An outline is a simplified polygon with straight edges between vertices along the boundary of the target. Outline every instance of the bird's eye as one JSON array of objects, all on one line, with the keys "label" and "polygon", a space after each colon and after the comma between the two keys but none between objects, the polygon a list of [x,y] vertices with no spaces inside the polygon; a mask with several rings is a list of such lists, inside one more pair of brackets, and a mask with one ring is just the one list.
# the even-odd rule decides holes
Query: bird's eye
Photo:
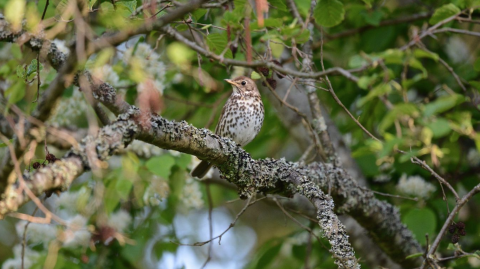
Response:
[{"label": "bird's eye", "polygon": [[242,81],[241,84],[241,85],[245,86],[246,85],[246,81]]}]

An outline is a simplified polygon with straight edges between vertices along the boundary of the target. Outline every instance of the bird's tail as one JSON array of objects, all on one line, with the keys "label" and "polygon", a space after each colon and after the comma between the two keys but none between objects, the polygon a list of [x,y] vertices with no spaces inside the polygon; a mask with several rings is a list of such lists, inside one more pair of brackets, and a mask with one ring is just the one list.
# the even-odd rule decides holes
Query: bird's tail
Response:
[{"label": "bird's tail", "polygon": [[191,173],[192,176],[195,177],[202,178],[205,176],[212,166],[213,165],[206,161],[203,161],[195,167]]}]

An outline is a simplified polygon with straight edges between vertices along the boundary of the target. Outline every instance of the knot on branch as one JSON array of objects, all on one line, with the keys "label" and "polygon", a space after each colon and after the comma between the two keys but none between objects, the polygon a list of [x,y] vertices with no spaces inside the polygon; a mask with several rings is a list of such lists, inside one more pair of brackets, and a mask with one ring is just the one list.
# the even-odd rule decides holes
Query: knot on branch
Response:
[{"label": "knot on branch", "polygon": [[65,63],[67,58],[67,55],[61,51],[60,51],[55,43],[46,41],[47,42],[48,42],[50,46],[49,45],[47,56],[49,59],[51,64],[54,69],[59,70],[63,63]]}]

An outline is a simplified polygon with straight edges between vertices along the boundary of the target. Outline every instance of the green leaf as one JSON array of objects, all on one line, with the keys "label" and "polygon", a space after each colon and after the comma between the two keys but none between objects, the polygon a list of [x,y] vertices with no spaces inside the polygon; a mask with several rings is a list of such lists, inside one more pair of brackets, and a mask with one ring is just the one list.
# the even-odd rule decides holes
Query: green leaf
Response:
[{"label": "green leaf", "polygon": [[108,183],[106,191],[104,196],[105,198],[104,203],[105,201],[105,209],[107,213],[109,213],[113,212],[119,203],[121,198],[116,189],[115,190],[116,184],[113,182],[109,184]]},{"label": "green leaf", "polygon": [[429,23],[433,25],[434,25],[444,20],[461,12],[461,11],[458,7],[453,4],[450,4],[452,3],[441,6],[441,7],[436,9],[432,17],[430,18]]},{"label": "green leaf", "polygon": [[420,257],[423,255],[423,252],[419,252],[419,253],[412,254],[407,256],[405,259],[411,259],[415,258]]},{"label": "green leaf", "polygon": [[363,89],[366,89],[373,84],[377,80],[378,76],[378,74],[374,74],[371,76],[364,76],[360,77],[357,83],[358,86]]},{"label": "green leaf", "polygon": [[336,0],[320,0],[317,4],[313,12],[313,16],[317,23],[325,27],[332,27],[337,25],[341,23],[344,19],[345,10],[343,5],[340,1]]},{"label": "green leaf", "polygon": [[407,103],[403,103],[396,105],[394,108],[389,111],[387,115],[383,118],[378,127],[380,133],[381,132],[382,133],[393,124],[395,120],[404,115],[417,116],[418,112],[417,108],[415,104]]},{"label": "green leaf", "polygon": [[180,168],[185,169],[187,168],[191,161],[191,155],[187,154],[182,154],[176,158],[176,163]]},{"label": "green leaf", "polygon": [[293,245],[292,248],[292,253],[295,258],[303,262],[305,259],[306,254],[306,250],[305,245]]},{"label": "green leaf", "polygon": [[399,161],[401,163],[403,163],[407,161],[410,161],[411,158],[415,156],[417,156],[418,152],[418,150],[411,150],[407,152],[407,153],[400,156]]},{"label": "green leaf", "polygon": [[123,247],[121,249],[121,253],[122,257],[129,261],[131,264],[135,264],[139,262],[145,254],[144,249],[145,244],[147,239],[146,235],[145,237],[134,238],[135,241],[135,245],[131,244],[127,244]]},{"label": "green leaf", "polygon": [[267,264],[268,266],[278,254],[282,245],[283,244],[278,244],[268,249],[260,258],[256,266],[257,269],[260,269],[267,268]]},{"label": "green leaf", "polygon": [[459,248],[454,245],[455,244],[450,243],[449,243],[447,247],[448,250],[456,250]]},{"label": "green leaf", "polygon": [[[391,136],[394,138],[387,140],[384,144],[383,142],[383,147],[378,156],[379,160],[380,159],[384,157],[387,156],[393,151],[396,146],[400,145],[403,140],[402,139],[395,136]],[[387,135],[388,134],[384,135],[387,136]]]},{"label": "green leaf", "polygon": [[412,231],[416,238],[419,243],[423,245],[426,241],[425,235],[428,234],[431,238],[435,233],[437,224],[437,220],[435,215],[431,209],[425,208],[420,209],[415,209],[411,210],[404,215],[403,220],[407,227]]},{"label": "green leaf", "polygon": [[360,98],[357,104],[359,108],[360,107],[364,105],[364,104],[373,99],[376,97],[381,96],[387,94],[391,91],[391,87],[389,84],[383,83],[379,85],[378,85],[371,90],[365,97]]},{"label": "green leaf", "polygon": [[469,84],[477,90],[480,91],[480,82],[476,81],[468,81]]},{"label": "green leaf", "polygon": [[414,56],[417,58],[428,58],[432,59],[437,62],[439,58],[438,54],[432,52],[428,52],[424,50],[420,49],[415,49],[414,52]]},{"label": "green leaf", "polygon": [[418,59],[411,57],[413,58],[409,58],[408,63],[409,66],[413,68],[421,70],[422,72],[423,77],[427,77],[428,74],[426,69]]},{"label": "green leaf", "polygon": [[363,2],[368,6],[366,7],[371,8],[372,6],[372,2],[373,4],[374,0],[363,0]]},{"label": "green leaf", "polygon": [[[278,18],[269,18],[264,20],[264,27],[275,28],[276,27],[281,27],[283,24],[283,20]],[[256,30],[262,28],[264,28],[258,26],[258,22],[254,22],[250,25],[250,29],[252,30]]]},{"label": "green leaf", "polygon": [[[37,60],[35,59],[33,59],[29,65],[27,67],[26,77],[28,77],[32,74],[37,72]],[[43,66],[40,62],[39,67],[40,68],[38,69],[43,70]]]},{"label": "green leaf", "polygon": [[480,250],[476,250],[473,254],[472,256],[477,257],[475,258],[480,259]]},{"label": "green leaf", "polygon": [[452,95],[440,97],[434,101],[426,105],[425,106],[423,113],[426,117],[441,113],[451,109],[452,108],[457,105],[462,103],[466,100],[465,99],[462,95],[457,94],[453,95]]},{"label": "green leaf", "polygon": [[[6,143],[0,142],[0,148],[6,147],[9,145]],[[9,142],[12,143],[13,141],[13,139],[10,139]]]},{"label": "green leaf", "polygon": [[[210,49],[211,50],[216,54],[220,54],[224,52],[226,48],[228,43],[226,34],[214,33],[208,35],[206,41],[207,39],[207,44]],[[233,58],[232,52],[228,49],[227,49],[224,55],[225,58]]]},{"label": "green leaf", "polygon": [[89,4],[88,5],[90,10],[94,9],[93,8],[93,7],[97,1],[98,0],[89,0]]},{"label": "green leaf", "polygon": [[444,136],[450,133],[451,131],[450,125],[448,120],[441,118],[439,118],[434,121],[430,123],[427,125],[425,126],[432,130],[434,139],[435,138],[439,138]]},{"label": "green leaf", "polygon": [[260,79],[261,77],[262,76],[258,73],[254,71],[252,71],[251,78],[252,79],[256,80],[254,79]]},{"label": "green leaf", "polygon": [[416,74],[413,78],[404,80],[402,80],[402,87],[406,89],[408,89],[417,82],[425,78],[423,73],[419,74]]},{"label": "green leaf", "polygon": [[19,45],[17,43],[13,43],[15,44],[12,44],[10,48],[10,52],[14,57],[16,59],[22,59],[22,52]]},{"label": "green leaf", "polygon": [[7,64],[5,64],[1,66],[0,69],[0,75],[5,75],[9,74],[11,70],[9,65]]},{"label": "green leaf", "polygon": [[20,65],[18,65],[16,69],[16,73],[19,78],[25,79],[26,75],[26,70],[25,72],[24,66]]},{"label": "green leaf", "polygon": [[179,66],[182,66],[189,65],[191,61],[195,56],[195,53],[188,47],[182,43],[178,42],[173,42],[167,46],[167,57],[175,64]]},{"label": "green leaf", "polygon": [[22,21],[24,17],[25,13],[26,1],[24,0],[11,0],[6,3],[4,11],[4,19],[9,22],[11,27],[12,27],[14,32],[21,30],[22,26]]},{"label": "green leaf", "polygon": [[269,5],[273,6],[274,7],[279,10],[283,11],[287,11],[287,7],[284,2],[285,1],[279,0],[268,0]]},{"label": "green leaf", "polygon": [[180,24],[175,27],[175,28],[178,32],[182,32],[188,30],[188,26],[185,24]]},{"label": "green leaf", "polygon": [[117,191],[118,195],[120,199],[127,199],[130,192],[133,185],[133,182],[129,179],[118,179],[115,184],[115,188]]},{"label": "green leaf", "polygon": [[8,88],[5,92],[5,94],[7,97],[8,102],[11,104],[17,103],[18,101],[22,100],[25,95],[25,91],[26,85],[22,82],[24,81],[17,81],[17,82]]},{"label": "green leaf", "polygon": [[380,11],[378,10],[376,10],[372,12],[362,12],[362,15],[367,23],[374,26],[379,26],[379,25],[384,14]]},{"label": "green leaf", "polygon": [[385,64],[403,64],[404,60],[405,54],[404,52],[398,49],[389,49],[377,55],[380,57],[384,59],[385,60]]},{"label": "green leaf", "polygon": [[474,63],[474,70],[476,71],[480,71],[480,58],[477,58]]},{"label": "green leaf", "polygon": [[[370,63],[369,62],[369,61],[360,55],[353,55],[349,60],[348,64],[349,68],[357,68],[362,67]],[[376,59],[371,58],[372,61]]]},{"label": "green leaf", "polygon": [[310,31],[308,29],[304,29],[302,32],[301,30],[299,34],[294,36],[296,44],[302,44],[308,41],[310,37]]},{"label": "green leaf", "polygon": [[175,160],[172,156],[168,155],[162,155],[155,157],[151,158],[146,162],[146,166],[148,170],[154,174],[162,177],[166,179],[168,179],[171,171],[172,166],[175,164]]},{"label": "green leaf", "polygon": [[192,14],[195,20],[198,21],[207,13],[207,9],[203,9],[199,8],[201,9],[196,9],[196,10],[192,12]]},{"label": "green leaf", "polygon": [[136,6],[137,2],[135,1],[122,1],[120,2],[116,2],[116,5],[123,6],[127,8],[130,12],[130,15],[136,11]]}]

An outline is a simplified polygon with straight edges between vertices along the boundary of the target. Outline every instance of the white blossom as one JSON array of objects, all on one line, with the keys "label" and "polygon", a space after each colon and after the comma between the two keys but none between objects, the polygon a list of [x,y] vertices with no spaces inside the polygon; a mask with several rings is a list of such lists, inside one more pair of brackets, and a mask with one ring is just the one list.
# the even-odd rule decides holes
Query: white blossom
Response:
[{"label": "white blossom", "polygon": [[463,39],[457,36],[451,36],[446,43],[445,49],[447,54],[451,60],[455,63],[462,63],[467,62],[471,59],[470,58],[471,53],[468,46],[467,45],[463,40]]},{"label": "white blossom", "polygon": [[170,189],[167,182],[156,176],[155,176],[151,179],[149,187],[146,189],[143,197],[144,203],[153,206],[158,206],[162,200],[168,197],[170,190]]},{"label": "white blossom", "polygon": [[57,200],[55,202],[57,206],[67,210],[73,212],[77,210],[77,204],[80,194],[80,192],[73,192],[67,191],[69,192],[65,192],[61,193]]},{"label": "white blossom", "polygon": [[157,156],[162,154],[162,149],[156,146],[137,140],[135,140],[126,148],[136,153],[138,155],[145,158],[149,158],[153,156]]},{"label": "white blossom", "polygon": [[87,223],[87,219],[81,215],[76,215],[71,219],[67,221],[68,225],[66,230],[64,232],[64,238],[63,243],[64,247],[73,248],[80,247],[78,246],[86,247],[89,245],[91,234],[88,230]]},{"label": "white blossom", "polygon": [[[123,57],[124,62],[128,64],[132,61],[134,56],[136,61],[139,61],[139,65],[143,70],[147,76],[153,80],[153,84],[156,89],[162,94],[166,86],[165,83],[166,65],[160,60],[160,55],[153,50],[147,43],[141,43],[136,46],[137,47],[133,46],[125,51]],[[137,90],[141,92],[144,86],[141,82]]]},{"label": "white blossom", "polygon": [[204,202],[202,198],[202,193],[200,189],[199,183],[194,179],[192,177],[188,177],[183,188],[182,193],[180,199],[183,203],[188,209],[199,209],[203,207],[204,206]]},{"label": "white blossom", "polygon": [[70,52],[69,48],[67,47],[65,43],[66,43],[65,40],[54,39],[52,42],[55,44],[59,51],[63,52],[64,54],[68,55]]},{"label": "white blossom", "polygon": [[309,238],[310,234],[308,231],[304,231],[292,236],[288,237],[285,242],[292,245],[303,245],[307,243]]},{"label": "white blossom", "polygon": [[[55,239],[57,235],[57,230],[54,225],[37,223],[30,223],[27,228],[26,233],[26,239],[30,242],[36,244],[42,243],[46,246],[51,241]],[[28,222],[23,220],[16,223],[16,231],[18,236],[22,239],[25,230],[25,226],[26,226]]]},{"label": "white blossom", "polygon": [[89,110],[89,106],[88,104],[83,96],[82,92],[79,91],[78,88],[74,88],[72,96],[67,98],[62,98],[54,110],[54,112],[49,122],[55,125],[64,126],[70,125],[73,121],[85,111]]},{"label": "white blossom", "polygon": [[112,213],[107,222],[108,226],[113,228],[118,232],[124,232],[128,226],[129,226],[132,221],[132,219],[130,215],[127,211],[121,209],[113,213]]},{"label": "white blossom", "polygon": [[468,263],[474,268],[479,268],[480,266],[480,259],[479,259],[476,257],[470,256],[472,257],[468,257]]},{"label": "white blossom", "polygon": [[[14,258],[9,259],[5,261],[2,265],[1,269],[17,269],[21,268],[22,260],[22,245],[19,244],[14,246],[13,250],[14,254]],[[25,254],[23,255],[24,267],[26,269],[30,268],[31,266],[35,264],[40,256],[41,255],[37,252],[33,250],[28,247],[25,247]]]},{"label": "white blossom", "polygon": [[374,181],[375,182],[382,183],[387,182],[391,180],[391,176],[390,174],[386,174],[382,173],[380,174],[375,176]]},{"label": "white blossom", "polygon": [[177,84],[181,83],[184,79],[184,77],[182,73],[178,72],[173,76],[172,81],[172,83]]},{"label": "white blossom", "polygon": [[478,151],[476,149],[470,148],[467,155],[467,160],[469,164],[469,165],[474,166],[478,166],[480,163],[480,155]]},{"label": "white blossom", "polygon": [[91,72],[94,77],[115,87],[123,86],[126,84],[122,82],[121,82],[118,75],[113,69],[111,65],[107,64],[99,67],[95,67],[90,69]]},{"label": "white blossom", "polygon": [[407,91],[407,99],[411,102],[417,101],[417,100],[419,97],[418,92],[414,89],[412,89]]},{"label": "white blossom", "polygon": [[407,177],[404,173],[400,179],[399,183],[397,184],[397,188],[399,192],[404,194],[426,199],[436,190],[436,187],[430,183],[425,181],[422,177],[418,176],[411,176]]},{"label": "white blossom", "polygon": [[169,150],[169,153],[173,156],[177,157],[181,155],[182,153],[178,151],[173,150]]}]

